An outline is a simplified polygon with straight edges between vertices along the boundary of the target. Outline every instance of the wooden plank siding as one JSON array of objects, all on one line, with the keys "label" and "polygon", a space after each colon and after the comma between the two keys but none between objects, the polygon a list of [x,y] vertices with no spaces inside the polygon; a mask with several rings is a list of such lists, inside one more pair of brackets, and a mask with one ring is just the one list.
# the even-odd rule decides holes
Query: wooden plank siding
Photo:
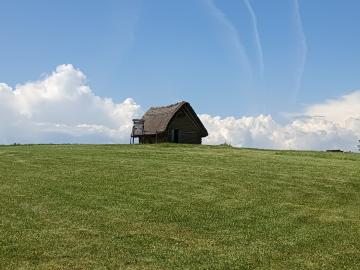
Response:
[{"label": "wooden plank siding", "polygon": [[183,108],[177,112],[169,124],[168,129],[168,139],[169,141],[173,141],[173,130],[177,129],[178,131],[179,129],[179,139],[178,143],[199,144],[201,144],[201,133],[200,129],[196,124],[196,122],[192,119],[190,115],[186,110],[187,109]]}]

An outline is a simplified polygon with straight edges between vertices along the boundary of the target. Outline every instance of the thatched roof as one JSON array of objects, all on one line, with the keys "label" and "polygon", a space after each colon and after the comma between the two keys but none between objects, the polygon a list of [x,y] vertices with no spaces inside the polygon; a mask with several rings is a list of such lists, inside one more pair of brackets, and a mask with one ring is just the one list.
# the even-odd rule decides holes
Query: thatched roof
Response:
[{"label": "thatched roof", "polygon": [[[142,118],[144,121],[144,134],[149,135],[158,133],[158,134],[166,131],[169,124],[174,116],[178,111],[184,107],[187,111],[194,122],[199,128],[201,132],[202,137],[209,135],[206,129],[188,102],[182,101],[177,103],[166,106],[158,107],[152,107],[146,112]],[[140,135],[139,133],[134,135]]]}]

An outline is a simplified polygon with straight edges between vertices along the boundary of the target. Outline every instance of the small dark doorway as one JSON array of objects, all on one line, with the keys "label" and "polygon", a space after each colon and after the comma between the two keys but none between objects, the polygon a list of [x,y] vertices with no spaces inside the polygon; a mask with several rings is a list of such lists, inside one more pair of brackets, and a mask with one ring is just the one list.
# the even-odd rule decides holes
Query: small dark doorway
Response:
[{"label": "small dark doorway", "polygon": [[173,142],[175,143],[179,143],[179,129],[174,129],[173,132]]}]

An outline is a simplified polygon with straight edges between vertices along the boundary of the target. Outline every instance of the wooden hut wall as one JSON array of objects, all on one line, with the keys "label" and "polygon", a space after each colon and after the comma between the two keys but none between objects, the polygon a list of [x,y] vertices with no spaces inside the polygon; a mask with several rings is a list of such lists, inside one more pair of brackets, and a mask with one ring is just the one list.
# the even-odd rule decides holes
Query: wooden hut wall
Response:
[{"label": "wooden hut wall", "polygon": [[194,120],[190,117],[189,112],[186,111],[186,108],[182,108],[184,109],[179,110],[174,117],[170,123],[167,130],[168,140],[169,142],[173,141],[173,130],[177,129],[179,131],[178,138],[178,142],[181,143],[197,144],[201,144],[201,136],[199,127],[195,124]]},{"label": "wooden hut wall", "polygon": [[152,135],[147,135],[142,138],[141,137],[139,143],[152,144],[166,142],[168,141],[168,137],[167,134],[163,133],[162,134]]}]

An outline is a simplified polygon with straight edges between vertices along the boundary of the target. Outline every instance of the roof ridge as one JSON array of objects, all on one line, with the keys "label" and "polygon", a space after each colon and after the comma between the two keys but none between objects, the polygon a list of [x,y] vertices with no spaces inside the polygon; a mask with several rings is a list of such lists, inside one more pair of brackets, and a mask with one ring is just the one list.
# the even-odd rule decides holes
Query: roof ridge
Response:
[{"label": "roof ridge", "polygon": [[154,107],[150,107],[149,111],[150,110],[153,109],[157,109],[168,108],[178,106],[178,105],[187,103],[189,102],[184,101],[181,101],[177,102],[173,104],[161,106]]}]

